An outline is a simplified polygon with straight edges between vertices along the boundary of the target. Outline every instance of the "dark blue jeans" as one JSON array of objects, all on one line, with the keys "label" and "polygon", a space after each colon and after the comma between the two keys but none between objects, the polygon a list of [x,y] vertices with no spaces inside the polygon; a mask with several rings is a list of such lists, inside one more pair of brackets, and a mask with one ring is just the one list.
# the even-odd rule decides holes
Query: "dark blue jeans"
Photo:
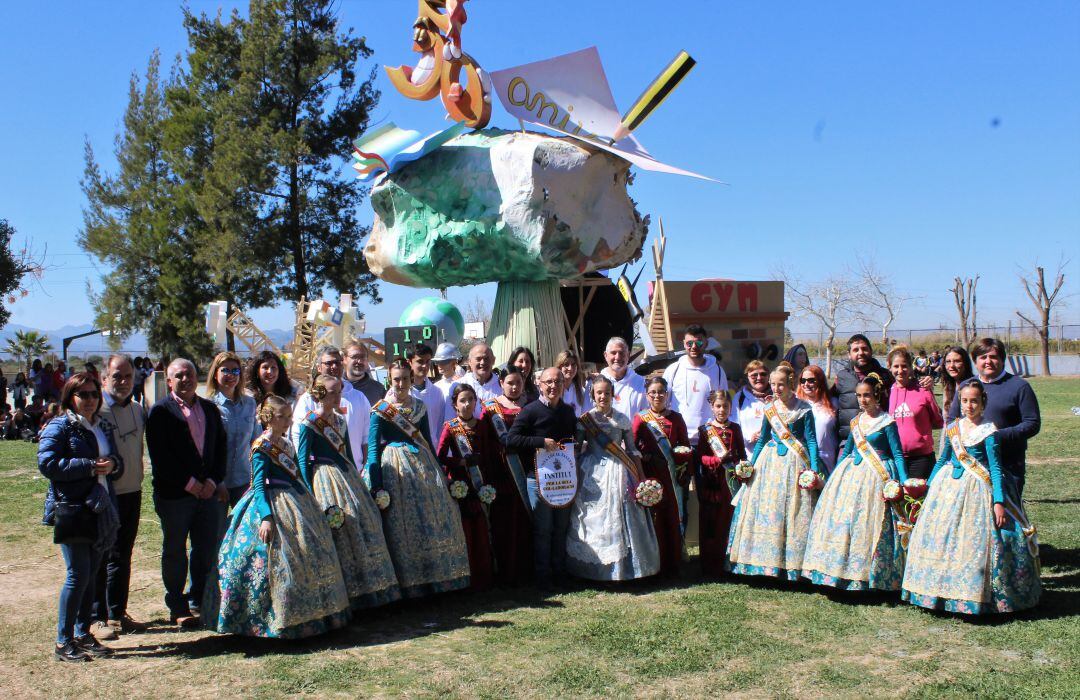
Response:
[{"label": "dark blue jeans", "polygon": [[[219,543],[224,529],[226,506],[215,498],[206,500],[188,496],[178,499],[162,499],[154,495],[155,509],[159,517],[163,534],[161,564],[162,578],[165,589],[165,603],[173,617],[188,615],[192,606],[201,606],[207,575],[211,567],[216,565]],[[183,591],[190,574],[190,587]],[[190,538],[190,560],[188,549]]]},{"label": "dark blue jeans", "polygon": [[57,645],[64,645],[75,637],[81,637],[90,633],[91,613],[94,600],[95,580],[102,558],[102,553],[94,549],[92,544],[61,544],[60,546],[67,568],[66,578],[60,593],[57,632]]},{"label": "dark blue jeans", "polygon": [[564,578],[566,571],[566,542],[570,519],[570,508],[555,509],[551,507],[539,497],[536,478],[527,478],[528,495],[533,514],[533,547],[536,581],[542,585],[550,583],[553,577]]}]

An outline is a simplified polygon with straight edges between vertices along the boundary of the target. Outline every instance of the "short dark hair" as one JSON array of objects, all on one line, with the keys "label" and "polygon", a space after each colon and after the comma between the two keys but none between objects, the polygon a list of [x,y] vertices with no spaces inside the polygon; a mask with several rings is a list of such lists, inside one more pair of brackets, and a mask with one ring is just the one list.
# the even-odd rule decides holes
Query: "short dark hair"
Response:
[{"label": "short dark hair", "polygon": [[698,324],[689,324],[685,330],[684,335],[701,336],[707,335],[707,331],[702,325]]},{"label": "short dark hair", "polygon": [[854,334],[848,339],[847,344],[848,349],[857,342],[861,342],[865,344],[872,349],[872,344],[869,339],[865,335],[861,334]]},{"label": "short dark hair", "polygon": [[434,353],[433,349],[429,346],[423,343],[418,343],[413,346],[407,348],[405,356],[407,360],[412,360],[420,356],[428,356],[433,357]]},{"label": "short dark hair", "polygon": [[[98,379],[92,374],[88,372],[79,372],[70,377],[62,388],[60,400],[61,407],[66,410],[74,410],[74,395],[77,390],[85,384],[89,383],[93,384],[96,390],[101,394],[101,385]],[[99,397],[97,408],[93,416],[97,416],[101,409],[102,405],[102,401]]]},{"label": "short dark hair", "polygon": [[1004,362],[1006,355],[1006,351],[1004,343],[999,339],[996,338],[984,337],[975,342],[971,347],[970,354],[972,359],[976,359],[983,355],[988,354],[992,351],[996,350]]}]

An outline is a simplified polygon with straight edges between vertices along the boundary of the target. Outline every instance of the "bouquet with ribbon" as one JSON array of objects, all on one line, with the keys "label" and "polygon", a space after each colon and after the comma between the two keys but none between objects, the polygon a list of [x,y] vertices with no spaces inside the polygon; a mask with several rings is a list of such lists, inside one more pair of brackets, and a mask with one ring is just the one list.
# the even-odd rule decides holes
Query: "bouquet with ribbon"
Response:
[{"label": "bouquet with ribbon", "polygon": [[883,483],[882,490],[882,496],[885,501],[889,503],[893,503],[899,501],[903,495],[903,488],[899,482],[893,479],[891,479]]},{"label": "bouquet with ribbon", "polygon": [[799,474],[798,481],[798,485],[801,489],[808,490],[815,490],[819,489],[823,486],[824,482],[820,475],[816,472],[810,469],[805,469]]},{"label": "bouquet with ribbon", "polygon": [[896,528],[901,538],[901,544],[906,550],[910,538],[910,534],[916,522],[928,489],[927,480],[919,478],[908,478],[902,485],[902,496],[891,503],[897,518]]},{"label": "bouquet with ribbon", "polygon": [[662,500],[663,494],[663,487],[658,481],[651,479],[640,481],[635,490],[635,499],[640,506],[647,508],[657,505]]}]

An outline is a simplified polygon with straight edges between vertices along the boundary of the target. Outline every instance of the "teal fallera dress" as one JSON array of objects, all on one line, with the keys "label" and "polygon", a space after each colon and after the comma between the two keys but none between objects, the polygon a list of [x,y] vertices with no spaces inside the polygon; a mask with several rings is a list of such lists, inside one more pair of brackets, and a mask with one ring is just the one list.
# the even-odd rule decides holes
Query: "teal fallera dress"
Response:
[{"label": "teal fallera dress", "polygon": [[[252,486],[234,508],[218,555],[217,585],[209,586],[202,617],[217,632],[249,636],[291,639],[312,636],[347,624],[350,616],[349,599],[327,518],[299,474],[291,444],[283,438],[273,442],[265,434],[256,441],[252,451]],[[271,544],[263,543],[258,534],[261,523],[270,518],[276,527]]]},{"label": "teal fallera dress", "polygon": [[329,420],[324,420],[312,413],[299,425],[297,449],[300,471],[323,511],[336,507],[342,514],[341,526],[333,530],[333,538],[353,609],[370,608],[400,599],[400,590],[385,540],[380,513],[354,462],[345,418],[335,413]]},{"label": "teal fallera dress", "polygon": [[[952,423],[946,431],[945,448],[931,475],[929,490],[911,535],[901,597],[916,606],[972,615],[1013,612],[1035,607],[1041,594],[1040,567],[1036,534],[1016,494],[1003,478],[995,426],[991,423],[973,424],[965,418]],[[1006,508],[1005,524],[1000,529],[995,526],[992,506],[999,503]],[[956,451],[957,445],[973,459],[966,466]]]},{"label": "teal fallera dress", "polygon": [[885,412],[872,420],[863,413],[855,419],[866,440],[867,446],[877,457],[885,473],[881,473],[857,447],[854,436],[849,436],[839,460],[816,504],[804,557],[802,575],[816,584],[850,590],[899,590],[903,575],[904,551],[896,524],[897,516],[894,510],[883,498],[883,486],[888,481],[904,482],[907,477],[898,430],[891,416]]}]

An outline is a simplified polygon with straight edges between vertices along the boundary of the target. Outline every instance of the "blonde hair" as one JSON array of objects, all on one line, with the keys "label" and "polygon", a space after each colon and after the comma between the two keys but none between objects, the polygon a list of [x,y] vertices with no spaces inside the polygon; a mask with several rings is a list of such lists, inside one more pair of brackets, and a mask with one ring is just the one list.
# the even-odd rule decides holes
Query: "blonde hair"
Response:
[{"label": "blonde hair", "polygon": [[572,385],[575,391],[576,397],[579,402],[583,402],[585,395],[585,377],[580,359],[574,352],[568,350],[564,350],[557,355],[553,366],[561,371],[561,367],[565,364],[572,363],[577,366],[577,371],[572,381]]},{"label": "blonde hair", "polygon": [[263,400],[258,408],[257,417],[263,428],[267,428],[278,411],[283,407],[289,407],[289,403],[284,399],[273,394],[269,394]]},{"label": "blonde hair", "polygon": [[315,401],[321,402],[328,392],[327,384],[332,381],[343,382],[343,380],[333,376],[324,374],[320,374],[315,377],[308,392]]},{"label": "blonde hair", "polygon": [[[206,383],[206,392],[208,397],[212,396],[216,393],[224,393],[218,384],[216,378],[216,372],[225,362],[232,361],[237,364],[238,369],[243,369],[243,364],[238,356],[234,352],[228,351],[224,351],[217,354],[214,358],[209,368]],[[236,387],[237,396],[242,395],[242,382],[239,375]]]},{"label": "blonde hair", "polygon": [[770,374],[770,382],[774,376],[779,376],[783,377],[785,383],[790,389],[794,390],[795,384],[795,371],[791,364],[786,362],[781,362]]},{"label": "blonde hair", "polygon": [[749,375],[752,370],[767,370],[767,365],[762,361],[757,359],[753,359],[747,363],[744,369],[744,374]]}]

